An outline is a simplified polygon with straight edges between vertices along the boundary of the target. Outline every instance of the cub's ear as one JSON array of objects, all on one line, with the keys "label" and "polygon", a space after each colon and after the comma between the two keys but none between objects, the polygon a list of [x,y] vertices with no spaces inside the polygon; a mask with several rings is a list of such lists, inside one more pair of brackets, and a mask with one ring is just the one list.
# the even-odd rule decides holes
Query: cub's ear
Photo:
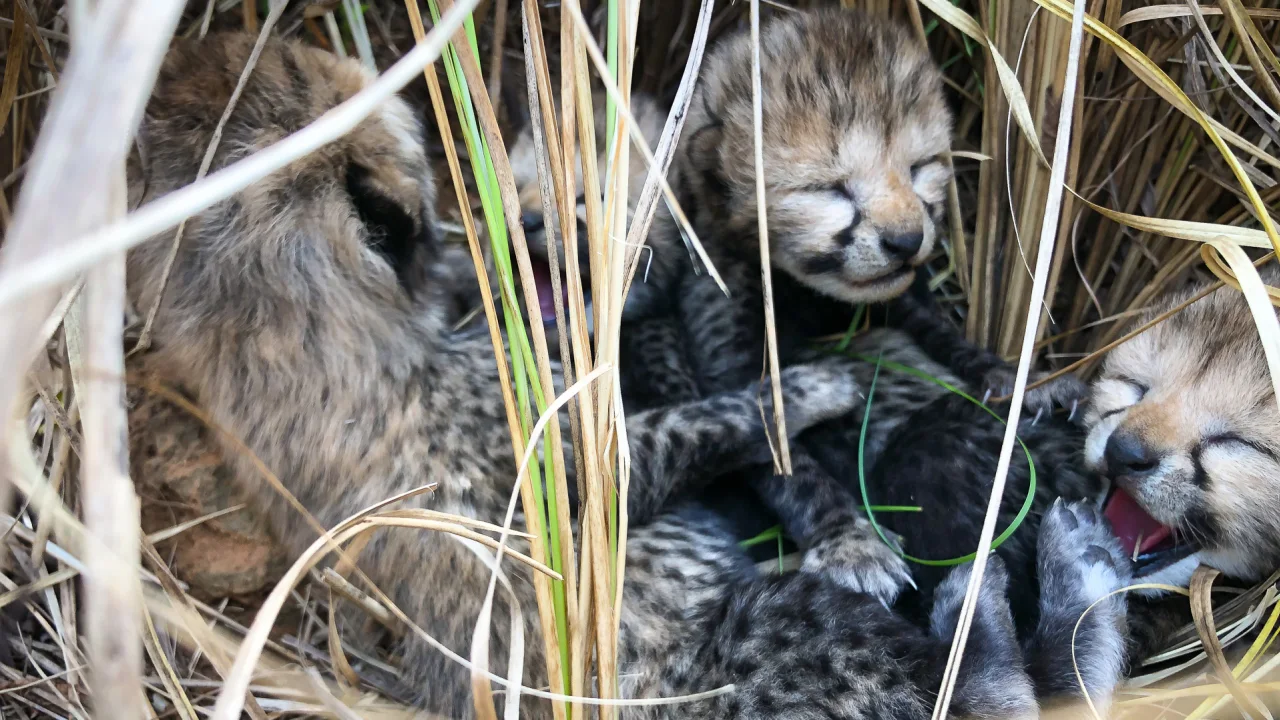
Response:
[{"label": "cub's ear", "polygon": [[717,121],[711,121],[706,125],[697,129],[690,135],[688,143],[688,155],[694,168],[700,172],[713,172],[719,167],[719,153],[723,135],[723,125]]},{"label": "cub's ear", "polygon": [[368,246],[380,255],[394,270],[402,287],[409,291],[415,286],[421,267],[430,251],[434,236],[428,212],[419,218],[377,188],[368,169],[352,162],[347,168],[345,179],[346,190],[365,229],[365,240]]}]

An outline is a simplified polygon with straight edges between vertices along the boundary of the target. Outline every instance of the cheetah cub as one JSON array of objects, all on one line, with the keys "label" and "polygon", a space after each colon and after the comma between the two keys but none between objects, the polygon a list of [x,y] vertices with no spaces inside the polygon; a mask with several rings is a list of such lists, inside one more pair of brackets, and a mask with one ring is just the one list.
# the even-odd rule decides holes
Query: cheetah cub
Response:
[{"label": "cheetah cub", "polygon": [[[521,205],[523,226],[532,253],[545,258],[548,231],[538,173],[533,130],[531,122],[520,130],[510,148],[510,159]],[[574,164],[576,196],[575,201],[579,262],[585,290],[590,290],[590,261],[586,236],[586,213],[585,190],[580,147]],[[630,111],[642,136],[651,147],[657,142],[666,119],[666,111],[653,99],[646,95],[637,93],[632,98]],[[598,153],[596,161],[602,185],[596,192],[603,197],[608,154],[605,144],[607,129],[605,92],[594,92],[592,99]],[[629,150],[628,215],[636,208],[647,174],[647,168],[643,156],[629,141],[626,146]],[[542,302],[544,322],[554,323],[554,311],[551,305],[550,286],[540,282],[538,287]],[[563,238],[554,215],[549,227],[562,244]],[[658,215],[666,214],[664,205],[659,202]],[[665,256],[659,260],[655,255],[653,261],[661,263],[670,261]],[[550,271],[544,266],[537,269],[544,273]],[[565,264],[561,258],[562,273]]]},{"label": "cheetah cub", "polygon": [[[438,246],[433,214],[434,189],[419,125],[403,101],[389,101],[345,137],[190,219],[155,325],[155,350],[149,361],[165,381],[189,390],[217,424],[244,443],[326,528],[386,498],[432,483],[439,488],[407,503],[501,524],[516,473],[490,341],[449,334],[431,262]],[[623,597],[622,658],[655,693],[679,693],[684,687],[668,673],[675,649],[697,637],[696,625],[727,600],[750,568],[730,536],[698,513],[669,507],[714,470],[764,458],[751,452],[765,442],[757,382],[736,391],[627,418],[632,455],[630,572]],[[165,60],[139,134],[142,149],[128,167],[134,206],[189,184],[255,40],[249,35],[217,35],[198,43],[178,41]],[[421,628],[464,657],[489,579],[489,569],[471,550],[448,538],[415,531],[391,529],[376,536],[361,559],[361,567]],[[297,43],[271,40],[265,48],[225,130],[213,169],[225,166],[296,131],[367,85],[372,77],[358,64]],[[463,718],[473,715],[469,673],[412,635],[399,640],[404,695],[434,713]],[[827,363],[789,368],[781,377],[797,430],[849,411],[856,393],[847,365]],[[261,479],[250,460],[229,444],[226,460],[290,551],[298,554],[316,538],[312,526]],[[167,232],[129,252],[129,288],[136,307],[149,307],[156,297],[172,236]],[[543,688],[547,682],[531,584],[519,565],[506,563],[525,619],[525,682]],[[500,601],[494,615],[493,663],[505,668],[511,607]],[[525,717],[551,717],[548,702],[523,695]]]},{"label": "cheetah cub", "polygon": [[[1105,511],[1133,562],[1134,574],[1140,581],[1185,587],[1199,564],[1215,568],[1230,578],[1251,582],[1265,578],[1280,565],[1280,520],[1275,511],[1280,485],[1280,417],[1262,344],[1243,294],[1223,287],[1108,353],[1083,419],[1088,431],[1085,462],[1111,479],[1113,486]],[[1202,287],[1170,294],[1133,323],[1139,326],[1204,291]],[[1135,652],[1144,653],[1165,647],[1157,627],[1143,624]],[[1280,286],[1280,270],[1271,264],[1260,271],[1266,284]]]},{"label": "cheetah cub", "polygon": [[[760,41],[763,115],[762,133],[770,255],[778,288],[782,333],[794,335],[793,322],[806,329],[841,305],[895,301],[889,321],[901,324],[926,347],[945,322],[919,328],[901,317],[916,299],[908,293],[919,267],[939,245],[950,167],[945,157],[950,144],[952,118],[943,95],[941,75],[924,46],[895,21],[854,11],[830,9],[776,17],[762,29]],[[723,41],[709,55],[690,111],[675,172],[679,196],[708,252],[738,297],[726,304],[713,285],[683,266],[681,314],[692,335],[706,330],[721,339],[699,370],[705,385],[716,386],[742,374],[743,348],[751,371],[758,372],[761,333],[757,201],[754,164],[750,37],[744,32]],[[1005,363],[986,352],[964,358],[957,370],[994,392],[1005,392],[1009,373]],[[1050,392],[1031,395],[1029,402],[1037,409],[1084,394],[1081,384],[1069,378]],[[660,252],[680,240],[668,228],[650,240]]]},{"label": "cheetah cub", "polygon": [[[1280,520],[1273,509],[1280,494],[1280,418],[1264,350],[1248,305],[1240,291],[1222,287],[1109,352],[1083,410],[1082,457],[1067,464],[1091,469],[1111,482],[1109,487],[1076,486],[1095,496],[1120,550],[1119,577],[1125,582],[1186,587],[1200,564],[1218,570],[1230,581],[1252,583],[1266,578],[1280,566]],[[875,502],[950,502],[952,524],[962,528],[981,522],[981,508],[956,499],[967,483],[949,476],[946,484],[935,481],[942,463],[923,454],[910,457],[899,450],[912,444],[910,436],[929,437],[946,453],[962,454],[953,434],[939,432],[941,412],[937,408],[880,453],[891,468],[883,478],[878,467],[869,479]],[[1125,621],[1129,634],[1127,647],[1092,652],[1093,661],[1122,666],[1170,649],[1192,619],[1185,598],[1160,591],[1139,590],[1128,600]],[[1139,327],[1204,292],[1204,285],[1169,293],[1131,323]],[[955,532],[933,530],[924,522],[907,542],[933,543],[928,552],[945,551]],[[1102,565],[1075,583],[1084,596],[1101,596],[1112,583]],[[1021,502],[1024,480],[1011,474],[1003,524]],[[1000,553],[1012,568],[1015,562],[1008,554],[1027,551],[1016,534]],[[1260,270],[1266,284],[1280,286],[1280,268],[1270,265]],[[1044,470],[1033,427],[1031,435],[1019,434],[1033,448],[1038,468]],[[1037,498],[1028,521],[1051,507],[1047,498]],[[1060,603],[1072,593],[1046,593],[1047,599]],[[1039,584],[1058,584],[1040,570]],[[1091,613],[1082,630],[1096,621]],[[1050,466],[1050,479],[1062,476]]]},{"label": "cheetah cub", "polygon": [[[699,396],[679,328],[671,311],[669,282],[678,276],[678,264],[689,262],[689,256],[683,247],[660,251],[649,248],[640,254],[641,265],[624,303],[620,358],[624,403],[630,412],[690,400]],[[511,147],[511,160],[522,206],[522,216],[533,260],[543,318],[549,333],[555,332],[553,293],[547,259],[547,234],[535,154],[533,129],[529,123],[521,129]],[[655,99],[642,93],[632,94],[630,111],[642,136],[651,147],[658,143],[668,112]],[[575,165],[577,194],[576,214],[580,274],[586,292],[590,322],[590,257],[585,229],[586,209],[581,160]],[[628,217],[635,211],[648,171],[644,157],[630,142]],[[597,143],[600,151],[596,162],[602,177],[609,157],[604,146],[607,129],[604,92],[596,92],[593,98]],[[658,203],[653,224],[658,227],[672,222],[664,201]],[[554,233],[563,248],[563,237],[557,228]]]},{"label": "cheetah cub", "polygon": [[[541,314],[548,333],[555,331],[554,291],[551,283],[547,241],[552,234],[556,238],[558,259],[562,278],[567,268],[563,250],[563,236],[556,213],[548,220],[544,211],[532,123],[527,118],[507,147],[521,209],[522,227],[529,247]],[[580,146],[573,168],[575,176],[575,217],[578,259],[589,319],[591,319],[591,261],[586,229],[587,209]],[[642,135],[652,147],[662,132],[666,111],[649,96],[638,93],[632,97],[631,112]],[[597,190],[597,195],[603,197],[603,186],[608,160],[606,145],[606,93],[597,90],[592,97],[597,151],[596,161],[602,187]],[[628,215],[633,212],[639,200],[647,172],[643,155],[629,142]],[[453,259],[459,266],[455,271],[458,279],[474,285],[474,273],[469,256]],[[656,293],[656,286],[641,282],[632,287],[635,296]],[[672,260],[664,254],[650,256],[650,267],[654,262],[664,266]],[[479,305],[479,294],[468,287],[463,289],[472,291],[472,303]],[[549,334],[549,345],[554,352],[560,348]],[[660,203],[656,214],[666,215],[665,206]],[[669,277],[673,271],[666,270],[654,276]],[[496,276],[491,272],[490,282],[496,287]],[[554,207],[554,197],[547,202]],[[562,289],[562,294],[567,301],[567,293]]]}]

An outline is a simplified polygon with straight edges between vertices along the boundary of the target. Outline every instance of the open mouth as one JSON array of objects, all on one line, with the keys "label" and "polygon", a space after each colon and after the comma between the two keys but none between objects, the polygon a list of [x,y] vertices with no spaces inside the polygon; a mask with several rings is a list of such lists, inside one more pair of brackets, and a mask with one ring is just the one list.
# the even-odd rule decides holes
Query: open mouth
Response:
[{"label": "open mouth", "polygon": [[1198,549],[1192,544],[1181,540],[1172,528],[1162,524],[1145,511],[1131,495],[1122,489],[1115,488],[1105,504],[1104,512],[1126,553],[1133,560],[1135,577],[1150,575],[1189,556]]},{"label": "open mouth", "polygon": [[[534,256],[530,259],[535,280],[540,309],[545,326],[554,326],[556,321],[555,312],[555,296],[551,278],[551,271],[547,262],[541,258]],[[567,315],[569,302],[567,285],[564,281],[562,272],[560,287],[562,300]],[[584,287],[585,300],[588,311],[590,310],[590,293],[589,288]]]}]

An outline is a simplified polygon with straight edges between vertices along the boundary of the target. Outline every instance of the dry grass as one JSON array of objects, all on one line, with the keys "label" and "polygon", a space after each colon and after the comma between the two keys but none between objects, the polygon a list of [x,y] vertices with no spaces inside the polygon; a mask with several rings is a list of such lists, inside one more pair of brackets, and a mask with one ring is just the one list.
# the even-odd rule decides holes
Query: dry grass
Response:
[{"label": "dry grass", "polygon": [[[11,0],[0,4],[0,177],[4,251],[0,258],[0,408],[23,423],[6,431],[0,487],[0,613],[0,715],[89,718],[95,704],[119,709],[110,716],[168,718],[301,716],[388,718],[406,715],[385,690],[395,658],[359,657],[340,645],[331,610],[336,597],[360,607],[379,625],[426,636],[375,588],[346,580],[350,567],[316,573],[310,565],[335,546],[319,540],[265,599],[196,600],[155,546],[213,517],[144,536],[122,456],[121,250],[143,237],[172,226],[356,122],[369,103],[355,103],[239,169],[217,173],[118,224],[122,162],[170,29],[189,35],[229,27],[299,36],[387,71],[425,35],[416,2],[277,4],[198,0],[179,18],[174,3]],[[1078,54],[1072,50],[1072,5],[1059,0],[864,1],[862,8],[897,15],[924,36],[944,69],[958,115],[950,241],[930,263],[933,288],[971,339],[1019,361],[1019,395],[1032,359],[1088,375],[1123,336],[1129,320],[1167,289],[1210,275],[1244,290],[1255,312],[1275,381],[1280,382],[1280,327],[1269,307],[1280,294],[1261,285],[1250,261],[1280,247],[1274,216],[1280,204],[1280,9],[1269,0],[1135,6],[1115,0],[1090,0],[1076,20]],[[675,100],[675,120],[646,162],[667,168],[704,46],[730,30],[812,3],[775,1],[712,5],[656,0],[629,4],[487,0],[476,7],[477,55],[460,32],[453,37],[479,125],[469,129],[449,110],[435,67],[407,90],[435,123],[433,148],[458,192],[442,201],[442,216],[472,248],[477,269],[494,263],[494,228],[511,230],[512,273],[532,277],[502,139],[524,94],[534,126],[545,129],[537,151],[547,213],[573,214],[575,146],[609,147],[608,167],[584,153],[587,201],[595,318],[588,318],[575,252],[566,254],[568,304],[557,294],[556,320],[572,398],[565,398],[585,500],[582,538],[570,535],[563,457],[552,457],[545,468],[553,498],[535,498],[529,470],[513,480],[526,507],[557,500],[558,525],[532,528],[531,557],[514,557],[501,540],[515,531],[445,516],[371,508],[330,534],[356,544],[372,528],[392,524],[465,536],[537,569],[539,612],[552,668],[551,695],[585,696],[596,677],[602,699],[614,694],[617,615],[625,569],[626,516],[612,510],[626,492],[628,451],[615,373],[621,301],[641,262],[640,244],[666,185],[651,173],[634,219],[626,214],[630,92]],[[1280,620],[1274,579],[1232,599],[1202,573],[1188,592],[1197,621],[1117,698],[1117,717],[1219,717],[1245,708],[1262,717],[1280,690],[1280,657],[1271,648]],[[527,462],[539,439],[535,418],[518,414],[519,399],[552,387],[543,327],[535,321],[506,386],[514,453]],[[438,55],[448,33],[442,31],[384,77],[379,90],[392,92]],[[609,73],[615,125],[595,139],[589,77]],[[468,657],[482,699],[521,675],[518,666],[490,672],[482,652]],[[490,153],[495,194],[486,218],[472,174],[463,169],[481,150]],[[522,300],[505,285],[483,291],[490,328]],[[558,717],[586,712],[579,701],[556,704]],[[479,716],[494,717],[493,703],[477,699]],[[495,561],[493,594],[506,579]],[[570,248],[577,228],[561,222]],[[1062,75],[1078,56],[1077,78]],[[20,492],[11,506],[8,476]]]}]

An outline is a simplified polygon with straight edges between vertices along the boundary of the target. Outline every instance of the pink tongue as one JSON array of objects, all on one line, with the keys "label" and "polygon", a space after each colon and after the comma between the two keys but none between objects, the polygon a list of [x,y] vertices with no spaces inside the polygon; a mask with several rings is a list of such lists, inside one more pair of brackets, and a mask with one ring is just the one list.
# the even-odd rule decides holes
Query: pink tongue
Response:
[{"label": "pink tongue", "polygon": [[1108,519],[1126,552],[1130,556],[1134,555],[1136,546],[1139,555],[1157,546],[1171,536],[1171,530],[1153,518],[1125,491],[1117,489],[1113,494],[1104,511],[1104,515]]},{"label": "pink tongue", "polygon": [[531,258],[532,267],[536,282],[536,287],[543,321],[553,320],[555,316],[554,294],[551,282],[549,266],[544,262],[536,258]]}]

